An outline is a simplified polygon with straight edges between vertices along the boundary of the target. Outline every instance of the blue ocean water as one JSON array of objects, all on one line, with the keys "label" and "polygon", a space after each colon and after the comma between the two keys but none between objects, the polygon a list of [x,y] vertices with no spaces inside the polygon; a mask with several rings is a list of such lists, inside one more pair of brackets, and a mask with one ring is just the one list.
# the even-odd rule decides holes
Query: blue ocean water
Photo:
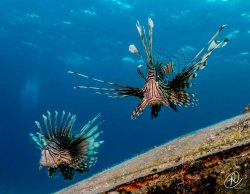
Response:
[{"label": "blue ocean water", "polygon": [[[0,5],[0,82],[1,92],[0,99],[1,107],[0,144],[1,148],[0,155],[0,193],[50,193],[79,181],[161,144],[197,129],[207,126],[238,114],[250,102],[250,91],[249,87],[250,79],[250,53],[249,49],[250,33],[250,2],[241,0],[156,0],[152,1],[142,0],[79,0],[71,1],[63,0],[59,1],[51,0],[1,0]],[[137,99],[130,98],[122,99],[113,99],[98,95],[88,90],[75,90],[71,87],[78,85],[96,85],[95,82],[67,74],[67,70],[73,70],[102,79],[136,87],[142,87],[143,82],[136,72],[138,58],[127,51],[130,44],[140,45],[140,41],[135,25],[137,19],[146,26],[149,15],[154,21],[154,45],[161,47],[178,48],[185,45],[196,53],[205,44],[222,24],[227,24],[219,38],[230,37],[230,42],[226,47],[216,50],[208,60],[208,65],[194,80],[197,84],[191,91],[197,94],[200,106],[186,109],[181,107],[179,114],[164,107],[157,119],[151,120],[149,108],[145,110],[143,114],[136,120],[130,120],[130,114],[139,103]],[[74,180],[70,182],[64,181],[61,176],[52,179],[48,178],[46,169],[38,170],[38,164],[41,154],[29,137],[29,133],[37,131],[34,120],[42,120],[41,115],[48,110],[69,111],[77,115],[75,128],[78,129],[100,112],[105,122],[100,126],[104,133],[102,137],[105,142],[101,147],[99,151],[97,164],[91,169],[90,173],[77,175]]]}]

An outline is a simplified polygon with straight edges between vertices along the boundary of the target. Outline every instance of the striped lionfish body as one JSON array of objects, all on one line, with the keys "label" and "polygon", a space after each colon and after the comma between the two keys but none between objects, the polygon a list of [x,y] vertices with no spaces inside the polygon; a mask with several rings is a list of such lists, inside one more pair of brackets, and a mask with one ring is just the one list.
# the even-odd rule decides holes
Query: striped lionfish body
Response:
[{"label": "striped lionfish body", "polygon": [[175,111],[177,111],[177,106],[182,106],[187,107],[195,104],[194,94],[186,92],[185,89],[192,87],[195,84],[189,82],[197,76],[197,71],[203,69],[207,64],[207,59],[215,49],[220,48],[226,45],[229,39],[227,38],[220,42],[215,40],[215,39],[226,25],[222,25],[221,27],[208,42],[196,55],[192,60],[181,69],[176,68],[176,56],[168,57],[164,61],[154,56],[152,45],[153,23],[152,19],[148,18],[148,34],[147,36],[144,26],[143,28],[137,20],[136,26],[141,39],[145,55],[144,58],[134,45],[129,45],[129,51],[139,56],[143,61],[146,67],[146,77],[142,72],[140,68],[144,65],[139,65],[137,69],[138,74],[143,79],[145,83],[143,88],[136,88],[105,81],[94,78],[75,72],[70,71],[67,73],[72,73],[87,78],[114,86],[114,88],[101,88],[86,86],[77,86],[73,88],[86,88],[96,90],[96,94],[104,94],[114,98],[121,98],[131,96],[138,97],[142,102],[136,107],[131,116],[132,119],[137,118],[148,105],[151,109],[151,117],[156,119],[163,105],[171,108]]},{"label": "striped lionfish body", "polygon": [[77,116],[70,114],[69,112],[65,120],[64,117],[66,116],[64,110],[62,113],[61,119],[62,120],[58,121],[58,113],[56,110],[54,120],[52,123],[51,114],[48,110],[47,112],[47,116],[43,115],[44,123],[46,130],[43,129],[41,124],[37,121],[35,122],[39,130],[36,135],[30,133],[30,135],[33,140],[38,146],[41,151],[41,156],[39,169],[41,169],[43,166],[48,168],[48,176],[53,177],[59,172],[61,173],[65,180],[72,180],[74,176],[75,171],[81,173],[88,172],[91,166],[95,164],[97,159],[95,156],[96,150],[104,141],[97,141],[97,139],[102,132],[97,130],[100,123],[95,124],[96,120],[100,117],[99,113],[94,119],[90,121],[80,130],[78,134],[73,134],[72,129]]}]

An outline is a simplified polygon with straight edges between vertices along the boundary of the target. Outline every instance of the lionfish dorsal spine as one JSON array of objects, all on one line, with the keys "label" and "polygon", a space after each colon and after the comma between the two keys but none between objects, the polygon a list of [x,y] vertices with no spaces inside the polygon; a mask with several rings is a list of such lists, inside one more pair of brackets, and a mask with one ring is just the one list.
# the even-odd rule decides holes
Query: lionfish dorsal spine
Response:
[{"label": "lionfish dorsal spine", "polygon": [[54,132],[57,130],[58,126],[57,124],[58,120],[58,111],[55,111],[55,115],[54,126]]},{"label": "lionfish dorsal spine", "polygon": [[149,58],[148,51],[148,47],[146,41],[146,36],[144,27],[143,30],[139,22],[140,21],[137,21],[136,26],[141,39],[144,50],[147,56],[147,58]]},{"label": "lionfish dorsal spine", "polygon": [[[148,22],[149,34],[149,57],[152,61],[153,60],[152,51],[152,40],[153,26],[153,20],[150,18],[148,18]],[[153,61],[152,62],[153,64]]]},{"label": "lionfish dorsal spine", "polygon": [[71,115],[70,111],[67,116],[65,121],[61,122],[63,123],[60,133],[60,136],[66,136],[64,134],[67,126],[68,126],[69,119]]},{"label": "lionfish dorsal spine", "polygon": [[68,123],[63,132],[63,136],[69,136],[71,134],[72,128],[76,120],[76,115],[72,115],[69,122]]},{"label": "lionfish dorsal spine", "polygon": [[[61,129],[62,131],[64,117],[65,115],[65,111],[63,109],[61,117],[59,130],[58,130],[60,134]],[[57,135],[59,135],[58,133]]]},{"label": "lionfish dorsal spine", "polygon": [[30,135],[32,139],[39,147],[40,150],[42,148],[42,144],[40,140],[37,136],[32,133],[30,133]]},{"label": "lionfish dorsal spine", "polygon": [[47,111],[48,118],[49,124],[49,128],[51,132],[52,130],[52,124],[51,115],[50,111]]},{"label": "lionfish dorsal spine", "polygon": [[101,116],[99,112],[97,115],[98,116],[95,116],[92,120],[88,121],[88,123],[84,125],[82,129],[81,128],[81,133],[86,133],[86,129],[87,130],[94,124],[97,119]]},{"label": "lionfish dorsal spine", "polygon": [[42,115],[43,119],[46,129],[47,131],[48,129],[48,125],[47,118],[44,114]]},{"label": "lionfish dorsal spine", "polygon": [[153,20],[150,18],[148,18],[148,30],[149,28],[148,37],[147,35],[144,26],[142,27],[139,22],[140,21],[137,21],[136,26],[142,42],[143,48],[147,58],[147,61],[145,61],[141,54],[139,52],[134,45],[130,45],[129,47],[129,51],[140,56],[143,61],[147,64],[148,68],[152,68],[153,63],[154,63],[153,59],[152,48],[152,44],[153,24]]},{"label": "lionfish dorsal spine", "polygon": [[42,130],[42,128],[40,122],[36,121],[35,122],[35,123],[37,127],[41,132]]}]

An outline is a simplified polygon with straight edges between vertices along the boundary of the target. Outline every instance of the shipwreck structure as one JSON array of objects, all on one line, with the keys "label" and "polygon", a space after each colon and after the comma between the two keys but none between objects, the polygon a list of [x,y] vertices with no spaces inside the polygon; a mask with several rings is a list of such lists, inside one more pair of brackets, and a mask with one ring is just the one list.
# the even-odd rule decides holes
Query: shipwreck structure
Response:
[{"label": "shipwreck structure", "polygon": [[105,193],[109,194],[130,193],[138,194],[157,193],[250,193],[250,113],[244,109],[244,114],[235,117],[200,130],[188,135],[174,140],[129,160],[83,181],[57,192],[59,194],[74,194],[78,193],[87,194]]}]

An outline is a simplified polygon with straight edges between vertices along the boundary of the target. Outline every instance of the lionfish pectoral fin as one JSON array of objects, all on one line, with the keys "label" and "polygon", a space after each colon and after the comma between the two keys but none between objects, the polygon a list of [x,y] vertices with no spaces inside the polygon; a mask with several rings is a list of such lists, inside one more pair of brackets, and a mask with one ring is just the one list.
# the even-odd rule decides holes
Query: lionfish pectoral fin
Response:
[{"label": "lionfish pectoral fin", "polygon": [[213,49],[221,48],[227,45],[227,44],[229,40],[230,39],[226,38],[222,41],[212,40],[214,41],[212,41],[208,48],[208,51],[215,50]]},{"label": "lionfish pectoral fin", "polygon": [[86,75],[71,71],[68,71],[68,73],[73,74],[89,79],[102,83],[108,84],[114,86],[114,88],[107,88],[101,87],[103,88],[98,87],[88,86],[80,85],[82,86],[75,86],[74,89],[89,89],[96,90],[95,94],[103,94],[109,96],[107,97],[116,98],[121,98],[130,96],[134,96],[140,98],[142,98],[143,93],[142,92],[140,88],[136,88],[124,85],[119,84],[112,82],[101,80],[96,78],[90,77]]},{"label": "lionfish pectoral fin", "polygon": [[226,38],[222,41],[219,41],[213,40],[208,47],[207,52],[202,56],[201,56],[200,60],[196,63],[194,65],[194,70],[200,70],[204,68],[207,64],[207,60],[208,58],[212,53],[212,52],[218,48],[222,48],[222,47],[226,46],[229,40],[230,39]]},{"label": "lionfish pectoral fin", "polygon": [[172,108],[174,111],[178,112],[177,106],[189,107],[190,106],[195,106],[197,101],[195,98],[195,95],[191,93],[189,93],[183,90],[179,90],[175,91],[172,90],[172,91],[168,93],[168,97],[166,103],[167,101],[168,106]]},{"label": "lionfish pectoral fin", "polygon": [[57,173],[58,169],[56,168],[48,168],[48,176],[50,177],[54,177]]},{"label": "lionfish pectoral fin", "polygon": [[170,107],[171,108],[176,112],[178,112],[177,106],[176,106],[174,102],[173,102],[169,99],[165,99],[163,102],[164,105]]},{"label": "lionfish pectoral fin", "polygon": [[68,71],[69,74],[74,74],[87,79],[92,79],[90,80],[96,81],[98,82],[107,84],[119,87],[125,88],[129,87],[124,85],[123,85],[112,82],[102,80],[92,77],[86,75],[76,72],[72,71]]},{"label": "lionfish pectoral fin", "polygon": [[[213,50],[216,50],[214,49],[219,48],[225,46],[229,40],[230,39],[226,38],[222,41],[220,42],[215,40],[215,39],[224,28],[227,25],[222,25],[219,30],[217,30],[215,34],[212,37],[205,45],[195,56],[189,63],[190,66],[198,57],[199,57],[206,47],[208,47],[208,51],[200,58],[204,58],[204,55],[209,56]],[[208,53],[210,54],[207,54]]]},{"label": "lionfish pectoral fin", "polygon": [[141,102],[136,108],[133,112],[131,116],[131,119],[135,119],[141,114],[148,104],[148,100],[144,98],[143,98]]}]

